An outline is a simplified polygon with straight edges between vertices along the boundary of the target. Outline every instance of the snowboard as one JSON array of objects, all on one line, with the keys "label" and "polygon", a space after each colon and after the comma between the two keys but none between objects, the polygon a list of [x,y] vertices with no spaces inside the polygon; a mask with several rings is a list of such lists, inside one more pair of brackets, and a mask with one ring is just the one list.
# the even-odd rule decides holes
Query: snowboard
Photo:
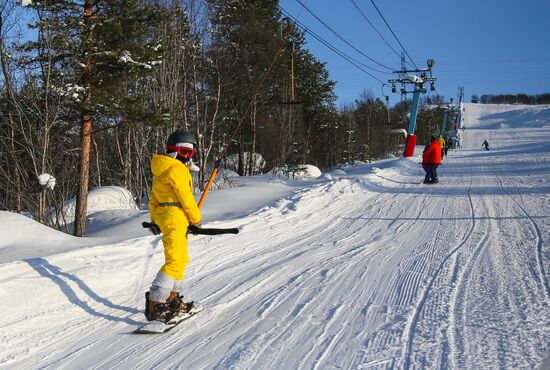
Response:
[{"label": "snowboard", "polygon": [[155,320],[151,321],[143,326],[137,329],[134,333],[141,334],[160,334],[165,333],[169,331],[178,325],[182,322],[194,316],[203,310],[204,308],[201,304],[195,303],[189,312],[181,313],[173,318],[167,323],[161,321]]}]

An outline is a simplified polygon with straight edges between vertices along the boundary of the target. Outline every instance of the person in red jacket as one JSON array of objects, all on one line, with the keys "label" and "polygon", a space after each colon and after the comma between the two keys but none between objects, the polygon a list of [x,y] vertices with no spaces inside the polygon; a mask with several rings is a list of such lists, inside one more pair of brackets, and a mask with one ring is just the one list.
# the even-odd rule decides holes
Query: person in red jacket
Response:
[{"label": "person in red jacket", "polygon": [[436,138],[432,136],[430,144],[427,145],[423,152],[422,159],[422,165],[425,172],[426,173],[424,181],[425,184],[431,184],[439,182],[437,172],[437,168],[441,163],[442,153],[442,149],[438,142]]}]

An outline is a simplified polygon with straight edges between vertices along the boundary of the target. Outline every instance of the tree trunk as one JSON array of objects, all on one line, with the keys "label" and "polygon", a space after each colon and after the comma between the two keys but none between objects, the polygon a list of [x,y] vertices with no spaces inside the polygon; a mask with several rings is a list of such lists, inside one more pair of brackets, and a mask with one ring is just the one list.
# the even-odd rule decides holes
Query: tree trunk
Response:
[{"label": "tree trunk", "polygon": [[84,41],[85,46],[84,53],[84,63],[85,65],[82,80],[84,86],[86,90],[81,113],[81,151],[79,172],[80,180],[75,211],[74,235],[79,237],[84,235],[85,231],[87,208],[87,200],[89,185],[89,175],[92,127],[91,104],[91,21],[93,14],[93,0],[85,0],[84,7],[84,19],[86,26],[86,30],[84,34]]},{"label": "tree trunk", "polygon": [[101,186],[102,185],[100,161],[100,154],[96,140],[91,139],[94,146],[95,154],[96,165],[97,177],[97,186]]},{"label": "tree trunk", "polygon": [[256,168],[255,158],[256,148],[257,133],[256,128],[257,106],[257,101],[254,97],[254,102],[252,107],[251,118],[251,137],[252,141],[251,146],[251,151],[248,157],[248,175],[251,176],[255,174]]}]

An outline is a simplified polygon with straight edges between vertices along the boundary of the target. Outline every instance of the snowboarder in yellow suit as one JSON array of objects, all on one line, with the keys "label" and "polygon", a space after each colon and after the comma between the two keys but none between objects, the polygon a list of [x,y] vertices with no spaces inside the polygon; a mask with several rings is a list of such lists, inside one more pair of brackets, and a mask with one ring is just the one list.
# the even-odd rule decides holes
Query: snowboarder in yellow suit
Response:
[{"label": "snowboarder in yellow suit", "polygon": [[441,155],[442,159],[444,155],[443,149],[444,150],[446,143],[443,137],[441,136],[442,135],[438,136],[437,140],[440,146],[442,151]]},{"label": "snowboarder in yellow suit", "polygon": [[187,131],[179,130],[170,135],[167,142],[165,155],[154,154],[152,159],[151,166],[153,177],[152,189],[149,199],[149,207],[152,224],[158,225],[157,231],[162,232],[162,240],[164,248],[165,262],[152,283],[150,290],[146,294],[146,301],[145,316],[149,320],[169,321],[173,316],[191,309],[192,303],[183,303],[181,293],[186,265],[189,261],[188,251],[187,230],[189,225],[201,226],[201,214],[193,195],[192,178],[188,167],[192,162],[196,144],[193,134]]}]

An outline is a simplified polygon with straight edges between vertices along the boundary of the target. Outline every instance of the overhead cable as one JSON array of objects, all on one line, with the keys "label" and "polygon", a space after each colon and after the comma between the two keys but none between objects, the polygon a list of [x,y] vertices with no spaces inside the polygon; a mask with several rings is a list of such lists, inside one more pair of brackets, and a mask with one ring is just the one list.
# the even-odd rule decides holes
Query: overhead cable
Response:
[{"label": "overhead cable", "polygon": [[401,42],[397,37],[392,29],[388,23],[385,18],[376,5],[373,0],[370,0],[373,5],[391,32],[405,53],[409,58],[417,70],[418,69],[419,69],[417,65],[414,62],[405,48]]},{"label": "overhead cable", "polygon": [[[283,8],[279,6],[279,8],[285,16],[292,20],[294,24],[309,34],[327,47],[354,66],[380,83],[385,83],[378,78],[361,67],[362,66],[366,68],[373,69],[373,68],[365,65],[332,45],[307,27],[301,23],[293,16]],[[382,73],[389,74],[388,72],[375,70],[376,71]]]},{"label": "overhead cable", "polygon": [[326,28],[330,31],[337,37],[353,49],[359,53],[379,66],[391,71],[396,70],[383,64],[372,58],[357,48],[341,36],[332,28],[325,22],[321,19],[313,12],[300,0],[295,0],[300,4],[301,4],[304,9],[309,13]]},{"label": "overhead cable", "polygon": [[[300,9],[298,14],[296,18],[298,19],[300,16],[303,10],[303,5]],[[304,4],[307,3],[307,0],[304,0]]]},{"label": "overhead cable", "polygon": [[400,53],[394,49],[394,47],[390,44],[389,43],[379,31],[376,27],[368,18],[363,11],[362,11],[354,0],[350,0],[351,2],[360,14],[373,29],[393,52],[399,57],[400,57]]}]

